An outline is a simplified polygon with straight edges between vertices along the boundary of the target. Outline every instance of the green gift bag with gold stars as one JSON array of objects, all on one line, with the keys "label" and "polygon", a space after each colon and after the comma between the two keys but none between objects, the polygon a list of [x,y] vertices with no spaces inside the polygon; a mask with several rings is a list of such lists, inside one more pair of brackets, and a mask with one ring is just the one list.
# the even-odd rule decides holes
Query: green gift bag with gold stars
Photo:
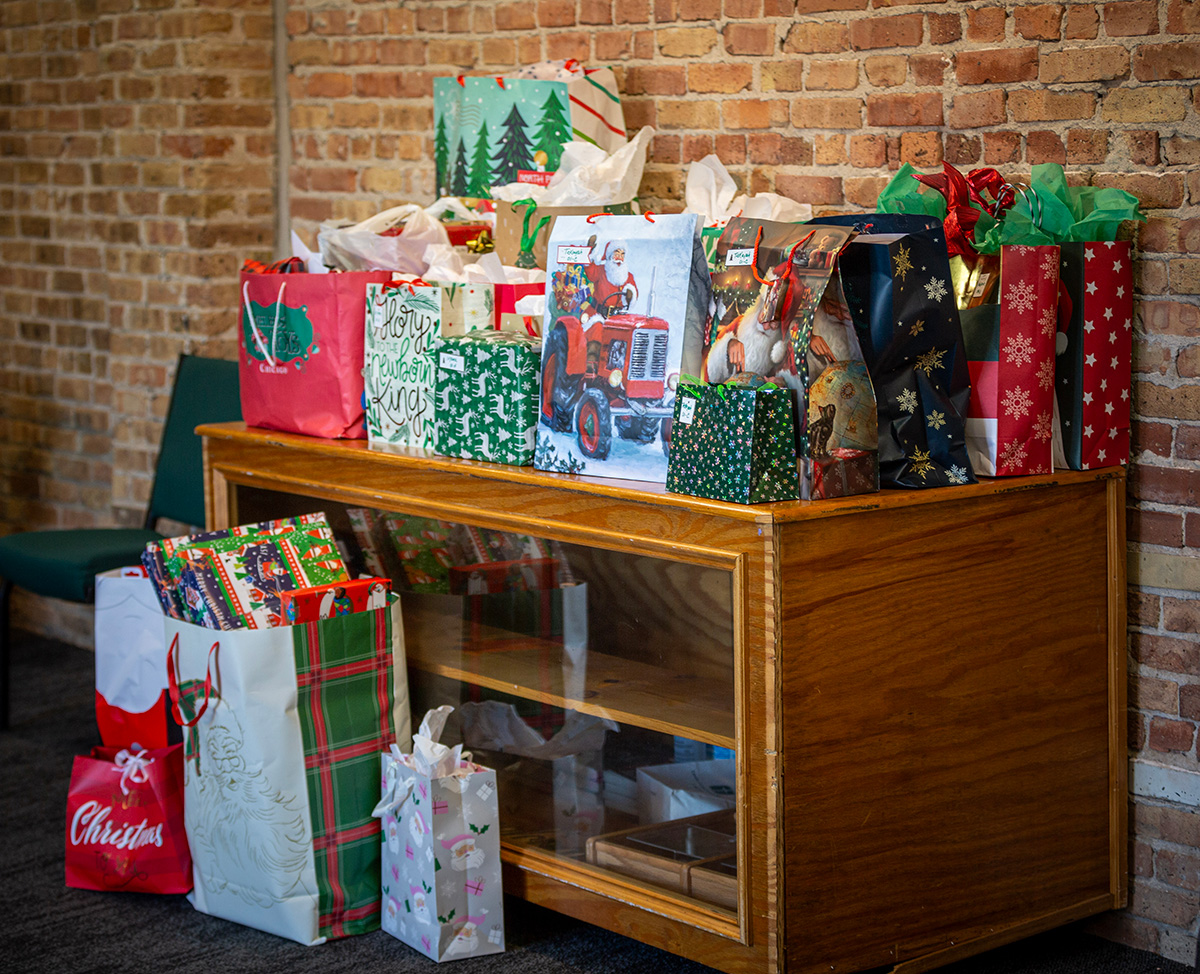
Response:
[{"label": "green gift bag with gold stars", "polygon": [[745,504],[795,499],[799,497],[799,480],[795,447],[794,398],[787,388],[751,373],[742,373],[717,386],[686,376],[677,389],[666,485],[671,492]]}]

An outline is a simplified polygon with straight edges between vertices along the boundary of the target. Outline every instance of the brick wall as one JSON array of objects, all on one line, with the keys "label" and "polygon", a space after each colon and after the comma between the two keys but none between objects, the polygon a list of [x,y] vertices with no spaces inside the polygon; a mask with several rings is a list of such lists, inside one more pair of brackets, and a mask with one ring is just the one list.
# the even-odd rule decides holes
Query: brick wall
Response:
[{"label": "brick wall", "polygon": [[[403,3],[291,0],[286,14],[291,218],[310,239],[320,219],[365,216],[397,201],[433,198],[431,78],[470,71],[499,72],[539,58],[573,57],[615,66],[631,125],[657,128],[641,197],[656,210],[678,209],[686,163],[714,151],[749,191],[772,190],[813,204],[818,213],[870,208],[889,175],[904,160],[920,167],[993,165],[1016,175],[1043,161],[1063,162],[1074,179],[1129,189],[1141,197],[1151,220],[1137,231],[1134,435],[1129,508],[1132,906],[1097,925],[1110,936],[1191,963],[1200,899],[1200,762],[1197,755],[1200,689],[1200,279],[1200,0],[1115,0],[1097,3],[927,2],[901,0],[409,0]],[[9,80],[0,89],[0,354],[0,529],[135,520],[145,497],[167,369],[181,346],[231,355],[238,262],[271,250],[274,144],[269,4],[262,0],[9,0],[0,10],[0,54]]]}]

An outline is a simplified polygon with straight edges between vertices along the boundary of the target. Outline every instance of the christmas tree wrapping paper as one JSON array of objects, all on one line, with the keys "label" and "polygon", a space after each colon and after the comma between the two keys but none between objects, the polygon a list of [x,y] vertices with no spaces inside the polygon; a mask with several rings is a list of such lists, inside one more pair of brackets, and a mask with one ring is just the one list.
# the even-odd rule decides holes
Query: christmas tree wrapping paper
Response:
[{"label": "christmas tree wrapping paper", "polygon": [[706,384],[690,377],[679,383],[666,485],[669,491],[737,503],[750,504],[799,498],[799,479],[796,459],[792,393],[782,386],[745,373],[721,385]]},{"label": "christmas tree wrapping paper", "polygon": [[927,488],[976,482],[966,447],[965,423],[970,397],[970,380],[959,313],[953,293],[945,231],[938,217],[877,213],[840,217],[823,217],[821,222],[856,227],[865,232],[854,238],[839,256],[841,282],[873,384],[878,408],[879,468],[881,486],[893,488]]},{"label": "christmas tree wrapping paper", "polygon": [[482,76],[433,78],[435,169],[439,196],[491,197],[491,186],[522,182],[545,186],[560,164],[563,145],[570,141],[588,141],[610,154],[626,144],[625,124],[616,80],[610,68],[578,69],[572,81]]},{"label": "christmas tree wrapping paper", "polygon": [[439,287],[416,283],[395,282],[386,285],[372,284],[367,287],[364,378],[368,443],[373,448],[393,446],[429,449],[433,448],[435,347],[441,333],[442,297]]},{"label": "christmas tree wrapping paper", "polygon": [[382,820],[382,927],[388,933],[437,962],[501,952],[505,949],[500,848],[499,807],[495,772],[461,757],[461,745],[451,748],[437,742],[450,706],[428,712],[413,739],[413,754],[404,754],[395,745],[381,755],[380,800],[373,813]]},{"label": "christmas tree wrapping paper", "polygon": [[524,466],[533,463],[537,418],[540,341],[528,335],[493,331],[478,331],[442,340],[437,355],[434,451],[442,455]]}]

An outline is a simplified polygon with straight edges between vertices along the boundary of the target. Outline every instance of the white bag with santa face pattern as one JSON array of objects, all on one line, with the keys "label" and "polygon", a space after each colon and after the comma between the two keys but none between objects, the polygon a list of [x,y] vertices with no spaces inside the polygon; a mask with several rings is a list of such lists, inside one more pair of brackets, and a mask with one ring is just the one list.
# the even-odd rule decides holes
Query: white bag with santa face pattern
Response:
[{"label": "white bag with santa face pattern", "polygon": [[413,739],[413,754],[402,754],[396,745],[382,755],[381,799],[373,814],[382,819],[382,929],[435,961],[452,960],[504,951],[503,906],[496,771],[475,764],[461,754],[461,744],[451,749],[436,742],[451,707],[445,706],[429,712]]}]

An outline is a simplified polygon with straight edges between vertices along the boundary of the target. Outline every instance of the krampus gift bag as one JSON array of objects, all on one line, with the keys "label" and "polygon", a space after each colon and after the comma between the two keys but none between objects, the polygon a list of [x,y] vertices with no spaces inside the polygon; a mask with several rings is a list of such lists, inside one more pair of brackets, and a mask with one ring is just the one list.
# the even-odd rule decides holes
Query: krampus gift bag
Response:
[{"label": "krampus gift bag", "polygon": [[669,491],[747,504],[799,498],[792,393],[781,384],[752,373],[742,373],[717,386],[686,377],[679,385],[666,487]]},{"label": "krampus gift bag", "polygon": [[945,235],[940,219],[887,213],[840,217],[823,217],[821,222],[856,226],[861,232],[838,257],[842,284],[874,388],[878,407],[880,483],[883,487],[906,488],[932,487],[975,482],[965,444],[965,423],[970,395],[969,375],[959,315],[953,298]]},{"label": "krampus gift bag", "polygon": [[380,608],[301,625],[218,632],[169,618],[165,620],[170,662],[169,676],[176,720],[184,726],[185,820],[193,857],[194,889],[189,899],[198,910],[307,944],[373,930],[379,926],[379,825],[370,815],[377,796],[378,753],[409,733],[406,673],[399,624],[393,629],[392,608]]},{"label": "krampus gift bag", "polygon": [[794,394],[800,497],[819,498],[878,490],[877,459],[878,435],[874,394],[855,328],[843,299],[837,258],[854,231],[844,227],[803,225],[733,217],[728,221],[712,255],[713,311],[702,338],[686,336],[683,372],[721,383],[741,371],[776,378]]},{"label": "krampus gift bag", "polygon": [[709,307],[710,277],[699,236],[699,217],[693,214],[566,216],[557,219],[549,246],[535,468],[665,483],[673,405],[686,333],[701,335]]},{"label": "krampus gift bag", "polygon": [[241,407],[246,424],[325,438],[360,438],[365,437],[363,395],[364,318],[367,283],[387,283],[392,274],[380,271],[319,274],[267,274],[243,271],[240,278],[242,303],[239,349]]},{"label": "krampus gift bag", "polygon": [[89,756],[75,757],[67,803],[66,832],[66,885],[73,888],[158,893],[187,893],[192,887],[192,867],[184,826],[182,744],[146,750],[136,745],[128,749],[95,747]]},{"label": "krampus gift bag", "polygon": [[412,754],[402,754],[396,745],[382,755],[382,796],[373,813],[383,821],[382,886],[384,896],[382,922],[384,930],[438,962],[504,951],[503,906],[496,772],[471,762],[459,745],[451,748],[437,742],[452,707],[444,706],[428,712],[414,737]]}]

